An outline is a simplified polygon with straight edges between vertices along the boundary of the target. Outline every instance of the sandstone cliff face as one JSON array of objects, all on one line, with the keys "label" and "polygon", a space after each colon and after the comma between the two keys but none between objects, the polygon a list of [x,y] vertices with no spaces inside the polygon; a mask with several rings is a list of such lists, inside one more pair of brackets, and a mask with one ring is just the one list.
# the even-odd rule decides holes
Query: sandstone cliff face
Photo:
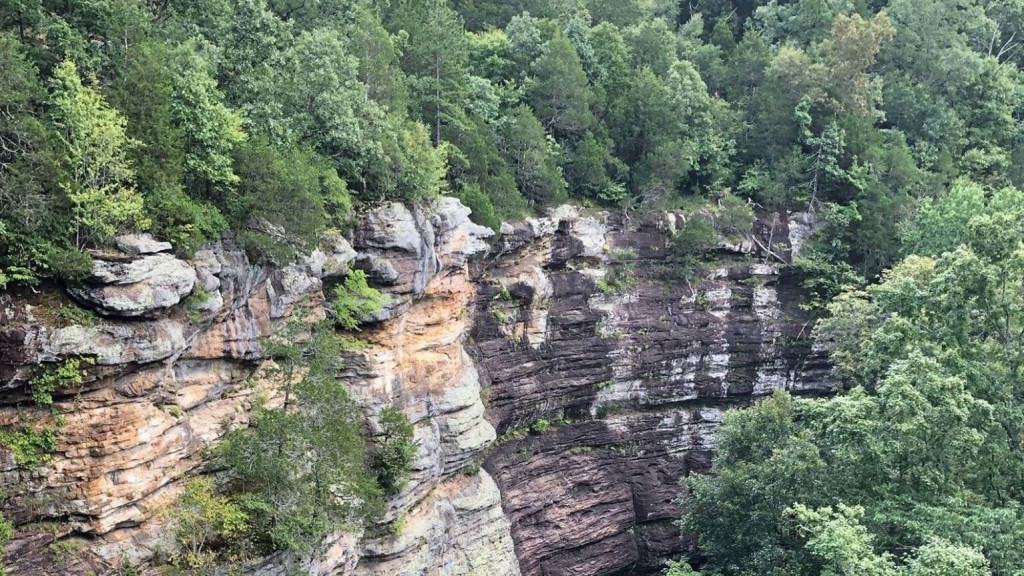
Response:
[{"label": "sandstone cliff face", "polygon": [[[260,339],[299,310],[322,316],[326,293],[353,267],[361,268],[390,301],[359,334],[371,346],[347,354],[340,376],[363,409],[371,432],[383,407],[398,407],[413,421],[420,448],[410,484],[390,502],[385,521],[401,518],[404,528],[396,537],[338,533],[315,560],[277,554],[246,570],[254,576],[317,575],[588,575],[653,573],[668,556],[687,554],[692,546],[672,524],[683,512],[675,502],[679,477],[708,468],[715,429],[724,411],[782,387],[801,393],[822,393],[831,389],[823,356],[810,346],[810,324],[798,305],[799,290],[779,260],[803,242],[812,224],[805,218],[757,225],[758,243],[722,244],[710,269],[688,282],[673,269],[667,244],[670,233],[685,217],[670,213],[637,220],[604,213],[583,217],[570,207],[504,229],[500,240],[468,221],[468,209],[451,198],[413,210],[398,204],[384,204],[362,214],[348,238],[331,234],[305,262],[279,270],[253,265],[229,238],[183,262],[169,253],[170,246],[145,237],[122,238],[117,252],[99,254],[93,276],[66,291],[0,293],[0,426],[28,420],[52,423],[55,415],[28,402],[26,385],[37,366],[84,356],[95,360],[81,386],[55,393],[55,413],[66,419],[52,462],[28,472],[0,448],[0,487],[8,493],[3,512],[18,524],[18,536],[4,548],[10,575],[113,574],[128,563],[145,567],[158,551],[172,546],[161,513],[180,493],[182,476],[199,470],[202,452],[233,426],[246,426],[248,410],[257,393],[276,401],[278,391],[258,377],[264,361]],[[59,311],[69,297],[101,315],[94,323]]]},{"label": "sandstone cliff face", "polygon": [[[503,440],[489,455],[485,467],[498,482],[523,574],[588,575],[656,572],[666,557],[686,554],[692,545],[672,525],[682,512],[676,504],[679,477],[709,468],[714,430],[727,407],[741,405],[778,387],[811,394],[831,389],[823,356],[811,349],[809,320],[799,307],[797,285],[774,256],[748,242],[720,246],[710,270],[687,283],[669,261],[669,231],[684,217],[670,213],[636,222],[603,214],[583,218],[568,209],[508,229],[489,259],[474,268],[478,284],[473,342],[489,400],[489,414]],[[774,254],[786,254],[789,232],[785,222],[761,222],[755,232]],[[636,281],[617,289],[607,278],[631,269]]]},{"label": "sandstone cliff face", "polygon": [[[53,460],[31,471],[16,465],[12,453],[0,449],[0,486],[8,495],[4,513],[18,525],[18,535],[4,549],[9,575],[114,573],[128,563],[145,566],[158,550],[170,546],[160,512],[180,494],[182,476],[199,468],[201,451],[219,439],[229,427],[245,425],[251,401],[259,393],[274,401],[276,391],[257,378],[263,357],[260,339],[301,305],[322,316],[325,290],[352,266],[364,267],[389,297],[392,305],[362,335],[372,345],[348,358],[342,378],[363,407],[370,427],[382,408],[395,405],[414,421],[421,452],[407,490],[389,503],[388,520],[404,515],[406,528],[399,536],[373,539],[342,533],[328,543],[326,555],[310,561],[279,554],[248,570],[255,574],[353,574],[519,574],[496,486],[487,473],[472,467],[461,472],[496,436],[485,418],[477,372],[462,345],[469,317],[463,313],[475,296],[467,275],[467,258],[487,248],[488,231],[468,222],[468,208],[446,198],[432,206],[411,210],[397,204],[384,205],[364,215],[349,241],[337,236],[326,238],[321,249],[301,264],[274,271],[255,265],[228,239],[184,262],[168,252],[170,246],[143,237],[121,239],[120,252],[99,254],[93,276],[67,294],[103,316],[91,322],[59,313],[63,296],[52,291],[0,295],[0,425],[64,418]],[[85,357],[94,361],[82,386],[56,392],[53,414],[26,401],[26,385],[37,365]]]}]

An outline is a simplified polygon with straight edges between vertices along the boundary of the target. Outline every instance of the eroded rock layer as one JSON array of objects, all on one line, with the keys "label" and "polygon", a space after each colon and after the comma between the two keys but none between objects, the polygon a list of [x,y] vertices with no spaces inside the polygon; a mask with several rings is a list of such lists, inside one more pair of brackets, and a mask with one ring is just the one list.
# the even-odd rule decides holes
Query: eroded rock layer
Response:
[{"label": "eroded rock layer", "polygon": [[809,320],[798,305],[799,290],[779,260],[788,256],[786,222],[759,222],[756,242],[723,243],[705,269],[690,280],[673,257],[669,231],[682,223],[682,215],[666,214],[639,222],[605,215],[586,217],[567,210],[508,229],[491,256],[474,270],[478,283],[473,341],[489,402],[489,412],[502,439],[484,464],[499,484],[523,574],[553,576],[656,572],[666,557],[687,553],[691,545],[672,524],[682,512],[676,502],[679,477],[709,468],[714,431],[726,407],[746,404],[778,387],[811,394],[830,390],[824,358],[811,349]]},{"label": "eroded rock layer", "polygon": [[[100,316],[84,315],[57,290],[1,295],[0,306],[0,426],[28,420],[42,425],[64,419],[52,459],[39,467],[19,466],[12,451],[0,449],[0,484],[7,496],[4,512],[17,525],[17,536],[4,548],[8,575],[112,574],[128,564],[146,569],[155,554],[174,548],[161,513],[181,493],[183,476],[201,467],[201,452],[234,426],[245,426],[252,400],[260,393],[275,403],[278,391],[258,377],[264,361],[261,340],[293,314],[324,316],[325,291],[353,265],[386,272],[372,277],[391,303],[361,334],[371,345],[348,358],[341,377],[362,406],[371,430],[382,408],[396,406],[413,421],[420,449],[413,477],[404,492],[390,501],[386,521],[402,517],[405,528],[400,534],[376,539],[341,533],[325,544],[325,553],[309,560],[278,554],[247,570],[253,574],[375,574],[400,575],[519,574],[496,486],[485,471],[467,467],[496,436],[484,415],[477,372],[462,344],[474,291],[467,274],[467,258],[486,249],[490,231],[468,222],[468,209],[450,198],[413,210],[398,204],[385,204],[363,215],[349,241],[337,235],[324,238],[321,248],[300,264],[277,270],[254,265],[234,243],[227,239],[185,261],[167,252],[171,247],[143,236],[119,239],[120,252],[97,254],[94,275],[66,292]],[[82,385],[54,391],[53,413],[28,401],[29,382],[41,364],[55,366],[72,358],[90,361]]]},{"label": "eroded rock layer", "polygon": [[[678,478],[709,467],[714,431],[727,407],[745,405],[779,387],[813,395],[831,389],[823,356],[811,348],[809,320],[799,306],[798,284],[783,264],[814,226],[808,217],[762,219],[751,236],[720,247],[699,273],[680,269],[669,239],[686,217],[670,212],[639,220],[602,213],[585,216],[566,206],[548,216],[505,226],[499,239],[468,220],[469,210],[452,198],[422,208],[383,204],[363,212],[348,235],[326,234],[315,252],[299,264],[277,269],[254,265],[229,237],[186,260],[173,256],[170,246],[143,235],[118,239],[118,251],[99,253],[93,275],[77,286],[0,294],[0,426],[63,421],[53,459],[39,467],[19,465],[12,451],[0,449],[0,486],[6,493],[3,512],[17,524],[17,535],[4,549],[11,576],[114,574],[129,563],[155,575],[152,559],[175,546],[162,514],[181,492],[183,476],[199,471],[202,453],[232,427],[245,426],[256,395],[279,403],[279,390],[259,376],[266,360],[260,340],[296,314],[323,317],[331,290],[353,267],[363,270],[389,301],[358,334],[370,346],[347,354],[339,376],[363,409],[371,434],[384,407],[397,407],[413,422],[419,451],[408,486],[390,501],[384,521],[403,528],[394,535],[336,533],[314,559],[277,554],[245,569],[251,576],[319,575],[444,576],[593,575],[654,573],[666,558],[687,553],[692,545],[676,530]],[[53,411],[30,402],[28,383],[41,366],[57,366],[70,359],[89,359],[82,385],[54,391]],[[85,315],[70,298],[96,313]]]}]

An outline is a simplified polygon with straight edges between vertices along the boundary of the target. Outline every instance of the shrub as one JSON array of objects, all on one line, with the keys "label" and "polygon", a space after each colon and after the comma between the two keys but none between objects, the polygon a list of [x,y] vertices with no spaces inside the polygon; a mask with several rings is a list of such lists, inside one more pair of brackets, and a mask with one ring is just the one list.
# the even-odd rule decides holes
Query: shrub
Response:
[{"label": "shrub", "polygon": [[807,257],[797,257],[793,263],[793,268],[806,292],[805,302],[801,303],[801,307],[807,310],[823,311],[831,301],[845,289],[862,286],[865,281],[850,265],[843,261],[836,262],[832,261],[818,253],[812,247]]},{"label": "shrub", "polygon": [[531,425],[530,429],[532,433],[538,434],[542,434],[548,431],[552,426],[550,421],[546,419],[542,418],[537,420]]},{"label": "shrub", "polygon": [[637,257],[637,253],[630,249],[613,249],[610,253],[611,261],[608,267],[605,277],[598,281],[598,289],[607,294],[616,294],[621,293],[635,286],[637,282],[635,271],[636,264],[633,260]]},{"label": "shrub", "polygon": [[[57,432],[64,424],[63,415],[52,413],[56,425],[33,425],[28,422],[28,416],[23,413],[19,416],[22,423],[0,429],[0,443],[12,452],[17,465],[23,467],[32,467],[47,461],[52,453],[57,450]],[[53,392],[82,385],[84,378],[84,364],[94,364],[94,358],[71,358],[62,363],[38,367],[35,374],[29,383],[30,393],[35,404],[53,409]]]},{"label": "shrub", "polygon": [[750,232],[754,219],[754,212],[750,205],[740,197],[727,193],[720,198],[718,208],[716,212],[716,223],[720,231],[726,235],[744,235]]},{"label": "shrub", "polygon": [[389,496],[397,495],[406,485],[418,450],[418,442],[414,440],[414,429],[407,416],[398,409],[389,407],[383,410],[380,417],[382,432],[373,449],[371,459],[371,468],[376,474],[378,486]]},{"label": "shrub", "polygon": [[670,256],[671,260],[682,274],[687,277],[691,276],[696,266],[716,246],[716,236],[711,224],[701,217],[697,216],[690,218],[684,226],[673,235],[670,250]]},{"label": "shrub", "polygon": [[33,401],[37,404],[43,406],[49,406],[53,404],[52,394],[57,390],[80,386],[83,382],[85,372],[83,364],[91,365],[95,363],[94,358],[71,358],[60,364],[39,367],[30,382]]},{"label": "shrub", "polygon": [[525,217],[530,214],[530,209],[526,198],[519,192],[514,178],[510,170],[506,169],[496,174],[485,177],[481,185],[494,207],[496,216],[506,221],[510,221]]},{"label": "shrub", "polygon": [[480,225],[485,226],[496,232],[500,231],[502,220],[498,215],[494,205],[489,197],[481,191],[478,186],[473,186],[464,188],[455,194],[460,200],[465,205],[471,209],[471,220]]},{"label": "shrub", "polygon": [[380,292],[368,285],[365,272],[361,270],[352,270],[346,277],[343,283],[334,289],[334,297],[331,303],[331,307],[336,325],[345,330],[356,330],[364,318],[382,310],[387,300]]},{"label": "shrub", "polygon": [[0,429],[0,444],[11,451],[18,466],[30,468],[47,461],[52,453],[57,449],[56,428],[43,426],[36,428],[25,425],[16,428]]},{"label": "shrub", "polygon": [[0,513],[0,576],[6,576],[6,572],[3,566],[3,546],[10,540],[13,535],[13,524]]},{"label": "shrub", "polygon": [[190,320],[194,322],[199,322],[202,318],[202,314],[199,308],[209,300],[212,295],[204,288],[197,282],[186,300],[187,308],[187,313]]},{"label": "shrub", "polygon": [[403,513],[390,522],[386,531],[388,535],[395,536],[401,535],[404,531],[407,524],[407,514]]},{"label": "shrub", "polygon": [[90,254],[75,248],[50,247],[46,255],[46,262],[53,277],[62,280],[75,282],[87,278],[93,272],[93,260]]},{"label": "shrub", "polygon": [[54,313],[55,319],[64,326],[77,325],[89,327],[94,325],[98,322],[98,318],[95,313],[88,309],[80,307],[76,305],[62,305]]},{"label": "shrub", "polygon": [[175,566],[195,573],[211,569],[216,562],[216,554],[211,548],[230,544],[231,540],[247,529],[249,518],[245,511],[228,497],[215,495],[213,491],[213,483],[209,478],[201,477],[186,480],[184,494],[167,514],[175,527],[175,539],[181,550],[171,558],[171,563]]},{"label": "shrub", "polygon": [[179,187],[167,189],[159,189],[145,197],[145,207],[152,220],[151,230],[154,235],[171,243],[178,252],[190,257],[209,240],[215,239],[229,227],[227,221],[218,209],[210,205],[194,200],[186,195]]}]

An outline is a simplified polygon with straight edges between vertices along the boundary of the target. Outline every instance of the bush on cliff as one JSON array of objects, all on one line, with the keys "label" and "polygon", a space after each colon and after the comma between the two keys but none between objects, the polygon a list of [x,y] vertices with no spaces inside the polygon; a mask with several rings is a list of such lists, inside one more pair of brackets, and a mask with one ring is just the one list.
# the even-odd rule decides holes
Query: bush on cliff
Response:
[{"label": "bush on cliff", "polygon": [[383,410],[380,417],[381,434],[375,439],[371,452],[370,465],[376,476],[377,483],[387,496],[397,495],[406,486],[419,446],[414,437],[414,429],[407,416],[398,409],[390,407]]},{"label": "bush on cliff", "polygon": [[328,323],[309,324],[301,320],[290,320],[282,330],[265,341],[265,354],[277,364],[258,376],[280,392],[253,411],[249,428],[231,431],[214,452],[213,466],[226,472],[228,492],[250,519],[246,530],[247,536],[261,552],[284,549],[307,553],[317,549],[325,537],[336,530],[354,529],[373,513],[380,494],[366,466],[361,412],[337,376],[340,355],[346,343]]},{"label": "bush on cliff", "polygon": [[344,330],[356,330],[364,319],[382,310],[387,302],[386,297],[368,285],[366,273],[361,270],[351,270],[346,277],[342,284],[335,287],[330,307],[334,322],[340,328]]}]

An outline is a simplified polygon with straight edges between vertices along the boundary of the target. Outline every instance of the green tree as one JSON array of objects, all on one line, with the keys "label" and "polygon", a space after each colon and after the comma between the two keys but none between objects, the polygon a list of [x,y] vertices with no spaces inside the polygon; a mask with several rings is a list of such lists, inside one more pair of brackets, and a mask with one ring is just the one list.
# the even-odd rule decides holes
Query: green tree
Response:
[{"label": "green tree", "polygon": [[620,31],[612,24],[605,22],[592,28],[588,35],[588,41],[593,51],[593,63],[590,79],[595,95],[595,109],[599,118],[604,119],[611,115],[617,114],[626,104],[625,100],[633,74],[631,63],[632,56]]},{"label": "green tree", "polygon": [[61,162],[63,166],[61,186],[72,207],[72,227],[76,244],[80,247],[108,242],[118,233],[146,227],[148,223],[143,212],[142,197],[134,190],[134,174],[128,159],[128,149],[137,144],[125,134],[125,120],[118,112],[109,106],[95,89],[83,85],[73,62],[63,62],[54,69],[54,87],[52,101],[52,118],[57,129],[62,151]]},{"label": "green tree", "polygon": [[282,264],[310,251],[315,244],[318,232],[330,222],[338,223],[346,221],[351,204],[345,185],[332,166],[313,152],[299,148],[274,148],[261,139],[252,139],[238,151],[235,171],[241,179],[230,201],[230,213],[237,229],[245,230],[239,240],[259,259],[264,259]]},{"label": "green tree", "polygon": [[172,564],[193,573],[202,573],[213,568],[217,558],[216,547],[225,546],[245,531],[249,519],[247,514],[235,503],[226,497],[214,495],[212,480],[203,476],[185,480],[185,492],[166,514],[174,525],[176,542],[181,549],[171,559]]},{"label": "green tree", "polygon": [[197,42],[189,42],[176,49],[170,60],[172,79],[171,110],[175,123],[183,129],[185,140],[185,155],[184,159],[185,177],[188,190],[199,197],[220,203],[239,179],[233,171],[232,153],[246,138],[240,114],[226,105],[224,97],[212,75],[212,67]]},{"label": "green tree", "polygon": [[797,523],[799,532],[807,536],[806,546],[811,553],[822,561],[823,567],[821,571],[822,576],[858,575],[871,576],[892,576],[896,574],[892,557],[886,554],[879,555],[874,552],[871,533],[859,523],[864,512],[862,508],[841,505],[835,510],[829,507],[813,510],[798,504],[787,511]]},{"label": "green tree", "polygon": [[63,218],[55,216],[54,197],[46,191],[52,187],[56,176],[53,169],[53,158],[47,126],[40,119],[40,109],[47,95],[35,69],[14,37],[0,33],[0,67],[5,71],[0,77],[0,101],[5,102],[0,117],[0,287],[10,281],[34,282],[50,263],[48,256],[64,231],[54,229]]},{"label": "green tree", "polygon": [[673,31],[664,19],[654,19],[645,21],[640,21],[633,26],[624,29],[623,34],[633,59],[632,63],[635,68],[649,68],[660,77],[665,76],[677,59],[676,48],[676,41]]},{"label": "green tree", "polygon": [[540,26],[540,21],[528,12],[523,12],[510,19],[505,30],[511,44],[513,60],[518,66],[522,75],[526,74],[530,67],[543,52],[545,42]]},{"label": "green tree", "polygon": [[551,132],[557,139],[571,139],[579,137],[592,124],[592,116],[589,107],[591,97],[586,74],[583,69],[581,60],[575,49],[564,34],[558,31],[546,45],[542,53],[532,66],[534,78],[529,87],[529,103],[547,131]]},{"label": "green tree", "polygon": [[385,27],[378,13],[370,7],[358,4],[350,8],[352,23],[345,28],[352,53],[358,56],[360,80],[367,86],[369,98],[392,111],[405,110],[410,106],[410,85],[400,65],[400,53],[395,39]]},{"label": "green tree", "polygon": [[460,121],[467,90],[469,48],[463,22],[456,11],[449,6],[446,0],[423,2],[402,0],[393,3],[388,10],[388,19],[391,29],[404,31],[407,35],[401,59],[403,69],[408,76],[413,98],[413,106],[419,118],[430,127],[435,147],[441,145],[442,130],[450,124]]},{"label": "green tree", "polygon": [[361,433],[362,419],[359,409],[337,377],[339,359],[344,343],[329,326],[311,325],[301,320],[292,320],[264,342],[265,355],[276,363],[265,375],[279,391],[277,406],[269,404],[256,408],[249,427],[230,432],[216,450],[215,463],[229,472],[228,491],[250,519],[248,532],[263,552],[285,548],[306,554],[319,546],[327,535],[335,531],[355,529],[372,511],[378,490],[367,472]]},{"label": "green tree", "polygon": [[521,194],[532,204],[543,206],[557,204],[566,201],[566,185],[558,165],[559,153],[556,143],[546,135],[542,126],[527,107],[521,105],[510,116],[501,130],[500,149],[503,156],[512,168],[517,186]]},{"label": "green tree", "polygon": [[710,95],[707,87],[696,68],[689,61],[677,61],[670,69],[666,82],[668,93],[669,105],[674,113],[674,120],[680,128],[680,137],[688,156],[688,161],[692,165],[696,179],[694,188],[717,185],[729,177],[735,152],[735,144],[733,136],[733,125],[735,121],[724,102]]},{"label": "green tree", "polygon": [[832,94],[844,111],[857,115],[875,115],[879,113],[877,107],[881,98],[881,79],[868,74],[868,69],[874,65],[881,43],[893,37],[894,31],[884,11],[869,20],[865,20],[858,14],[837,17],[833,23],[830,37],[822,42],[821,49],[827,54]]},{"label": "green tree", "polygon": [[419,445],[414,438],[414,429],[407,416],[396,408],[390,407],[383,410],[379,419],[381,431],[373,447],[370,466],[377,476],[377,482],[386,495],[393,496],[401,492],[408,481],[411,468],[417,454]]},{"label": "green tree", "polygon": [[157,236],[172,242],[175,248],[187,254],[196,251],[208,240],[216,237],[229,226],[218,209],[208,203],[188,196],[184,188],[185,179],[186,129],[175,116],[173,68],[169,65],[173,54],[165,43],[149,42],[136,47],[126,58],[121,75],[111,88],[109,95],[112,103],[126,116],[128,136],[140,143],[128,152],[136,173],[138,188],[144,198],[144,208],[152,223],[151,230]]}]

